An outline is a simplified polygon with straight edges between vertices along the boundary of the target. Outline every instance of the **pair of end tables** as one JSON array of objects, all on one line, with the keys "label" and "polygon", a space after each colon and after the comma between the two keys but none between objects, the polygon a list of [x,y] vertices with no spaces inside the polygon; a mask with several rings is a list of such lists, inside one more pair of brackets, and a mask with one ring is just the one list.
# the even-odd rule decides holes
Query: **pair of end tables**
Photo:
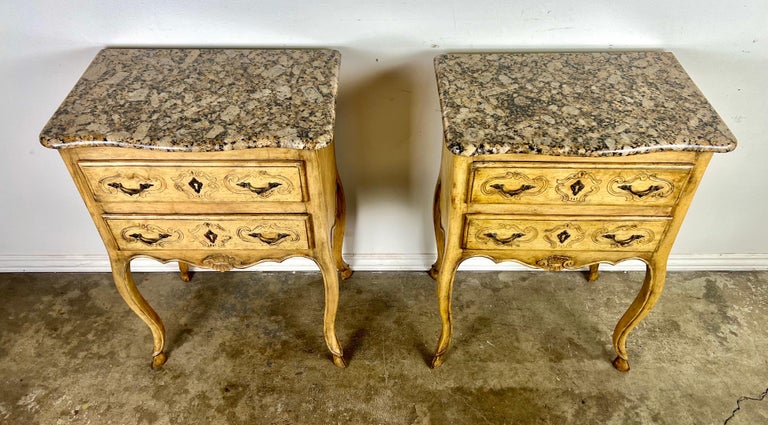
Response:
[{"label": "pair of end tables", "polygon": [[[298,256],[314,259],[322,274],[325,288],[324,337],[337,367],[347,366],[335,330],[340,281],[353,273],[341,257],[345,220],[344,194],[335,163],[333,132],[340,54],[326,49],[107,49],[100,52],[42,131],[41,144],[59,150],[107,248],[117,289],[131,309],[150,327],[153,337],[152,367],[165,364],[165,332],[162,321],[138,291],[130,274],[130,260],[141,256],[179,264],[182,280],[189,280],[189,264],[222,271]],[[737,141],[670,52],[611,52],[607,53],[482,53],[441,55],[435,60],[445,139],[434,201],[434,223],[439,257],[429,273],[436,281],[442,327],[432,367],[442,364],[451,339],[451,294],[457,265],[468,257],[481,256],[553,271],[590,267],[589,281],[598,278],[597,263],[639,259],[647,264],[646,278],[639,293],[617,325],[613,337],[617,370],[628,371],[626,336],[652,308],[663,288],[668,254],[712,153],[734,150]]]}]

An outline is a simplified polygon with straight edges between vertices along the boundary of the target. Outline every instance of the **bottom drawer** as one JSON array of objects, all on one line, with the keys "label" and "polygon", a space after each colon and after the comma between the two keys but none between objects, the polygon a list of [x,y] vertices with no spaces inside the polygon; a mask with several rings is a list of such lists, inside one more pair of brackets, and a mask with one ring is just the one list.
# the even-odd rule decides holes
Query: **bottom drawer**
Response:
[{"label": "bottom drawer", "polygon": [[233,216],[175,216],[171,217],[117,216],[105,216],[106,221],[115,239],[120,250],[136,251],[159,250],[198,250],[221,249],[246,250],[279,249],[310,249],[310,234],[308,216],[304,214],[276,215],[265,215]]},{"label": "bottom drawer", "polygon": [[553,217],[544,219],[540,217],[516,216],[467,215],[464,239],[464,249],[493,250],[519,249],[524,250],[550,250],[613,251],[617,250],[646,252],[655,250],[669,223],[671,218],[625,217],[610,218],[584,217]]}]

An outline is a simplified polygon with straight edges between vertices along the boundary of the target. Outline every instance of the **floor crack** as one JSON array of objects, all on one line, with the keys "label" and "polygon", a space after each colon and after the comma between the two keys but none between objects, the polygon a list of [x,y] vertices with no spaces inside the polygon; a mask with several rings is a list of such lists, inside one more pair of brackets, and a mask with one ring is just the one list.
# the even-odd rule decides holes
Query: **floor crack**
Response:
[{"label": "floor crack", "polygon": [[742,396],[736,401],[737,406],[732,412],[732,414],[725,420],[724,425],[727,425],[730,420],[734,418],[736,414],[741,408],[741,402],[749,400],[754,401],[763,401],[768,394],[768,387],[766,390],[762,392],[759,396],[755,397]]}]

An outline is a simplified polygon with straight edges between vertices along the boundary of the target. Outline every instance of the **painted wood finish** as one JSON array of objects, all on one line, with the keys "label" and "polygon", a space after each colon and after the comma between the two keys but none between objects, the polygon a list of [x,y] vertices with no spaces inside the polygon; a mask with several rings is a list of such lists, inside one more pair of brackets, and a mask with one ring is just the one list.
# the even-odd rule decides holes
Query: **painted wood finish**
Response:
[{"label": "painted wood finish", "polygon": [[159,317],[136,289],[130,274],[130,260],[146,256],[162,262],[178,262],[181,280],[190,281],[189,265],[223,271],[299,256],[313,259],[322,272],[325,290],[324,336],[336,366],[346,366],[335,330],[339,275],[345,280],[353,273],[341,257],[346,205],[336,167],[333,138],[340,53],[330,49],[131,49],[109,48],[101,50],[42,131],[39,139],[44,146],[59,149],[104,242],[111,261],[115,284],[126,302],[149,327],[153,336],[152,367],[160,367],[166,360],[165,330]]},{"label": "painted wood finish", "polygon": [[[345,212],[342,188],[336,172],[333,144],[317,150],[268,148],[219,152],[172,152],[104,147],[84,147],[59,150],[83,198],[105,244],[112,263],[115,282],[125,301],[149,327],[153,335],[152,367],[160,367],[166,360],[165,330],[160,318],[137,290],[130,275],[130,260],[139,256],[150,257],[162,262],[179,261],[181,279],[190,280],[189,265],[223,271],[250,266],[265,261],[278,261],[297,256],[310,258],[317,263],[322,273],[325,289],[324,335],[335,364],[343,368],[346,364],[335,331],[339,275],[346,279],[353,273],[341,257]],[[243,182],[264,187],[270,181],[281,181],[289,190],[279,193],[280,187],[256,193],[237,184]],[[116,182],[121,183],[120,189],[109,185]],[[200,185],[188,183],[194,180],[201,181]],[[146,191],[140,189],[152,184]]]},{"label": "painted wood finish", "polygon": [[[712,153],[702,152],[667,152],[621,157],[589,158],[516,154],[503,155],[459,156],[444,148],[434,203],[435,230],[439,256],[429,273],[437,280],[438,301],[442,324],[438,345],[431,366],[440,367],[450,344],[452,329],[451,299],[456,268],[464,259],[480,256],[496,261],[515,261],[528,266],[553,271],[569,270],[590,267],[589,281],[597,280],[599,262],[612,264],[631,259],[641,260],[647,264],[647,276],[640,291],[614,329],[613,344],[617,356],[613,365],[622,372],[629,369],[626,339],[629,333],[653,307],[664,285],[667,258],[686,212]],[[491,193],[487,195],[481,189],[496,181],[496,175],[505,177],[513,189],[533,185],[530,196]],[[575,183],[574,179],[585,181],[583,191],[590,191],[590,197],[575,200],[569,186]],[[647,191],[649,196],[639,196],[628,191],[612,191],[618,179],[629,182],[640,193]],[[660,185],[655,197],[648,188]],[[568,189],[559,193],[558,181]]]},{"label": "painted wood finish", "polygon": [[85,161],[78,164],[86,178],[94,197],[101,202],[181,202],[185,201],[200,202],[256,202],[260,201],[283,202],[302,202],[305,197],[302,190],[305,186],[303,164],[299,162],[284,162],[286,163],[235,161],[229,162],[171,163],[164,161],[149,163],[140,161],[106,162]]},{"label": "painted wood finish", "polygon": [[652,308],[663,288],[667,259],[683,219],[712,154],[734,150],[737,141],[671,52],[515,53],[489,53],[445,54],[434,59],[444,130],[444,144],[433,208],[438,257],[429,274],[438,280],[437,294],[442,327],[432,366],[436,367],[443,363],[452,332],[451,301],[455,272],[460,262],[476,255],[497,261],[515,261],[528,266],[554,271],[589,268],[588,281],[598,279],[598,264],[637,259],[647,263],[647,273],[642,288],[616,326],[613,337],[616,369],[629,370],[626,337]]}]

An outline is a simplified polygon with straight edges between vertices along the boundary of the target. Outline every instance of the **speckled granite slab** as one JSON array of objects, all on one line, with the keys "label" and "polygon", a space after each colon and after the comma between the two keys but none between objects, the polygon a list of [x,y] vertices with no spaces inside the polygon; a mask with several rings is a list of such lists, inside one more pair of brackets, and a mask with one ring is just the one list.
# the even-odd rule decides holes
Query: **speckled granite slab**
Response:
[{"label": "speckled granite slab", "polygon": [[736,139],[672,54],[665,52],[612,52],[608,53],[483,53],[442,55],[435,59],[446,145],[453,154],[468,156],[487,154],[524,153],[573,156],[618,156],[669,150],[726,152],[735,149]]},{"label": "speckled granite slab", "polygon": [[135,49],[107,48],[99,53],[40,134],[41,144],[53,148],[84,146],[114,146],[177,151],[216,151],[270,147],[301,149],[321,149],[332,142],[340,55],[337,51],[322,49]]}]

